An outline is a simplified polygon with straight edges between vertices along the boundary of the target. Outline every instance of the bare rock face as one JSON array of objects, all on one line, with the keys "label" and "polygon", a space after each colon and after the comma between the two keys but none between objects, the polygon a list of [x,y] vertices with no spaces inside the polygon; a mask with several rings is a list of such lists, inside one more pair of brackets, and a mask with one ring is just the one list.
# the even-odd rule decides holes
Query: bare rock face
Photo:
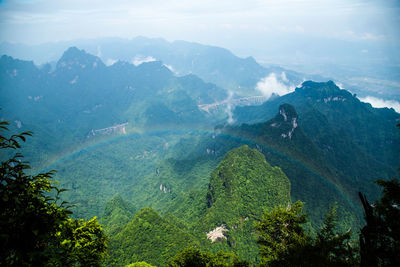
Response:
[{"label": "bare rock face", "polygon": [[224,232],[228,231],[228,229],[226,229],[225,225],[220,225],[222,226],[217,227],[211,231],[207,233],[207,239],[211,240],[212,243],[216,242],[218,240],[223,239],[227,239],[225,235],[224,236]]}]

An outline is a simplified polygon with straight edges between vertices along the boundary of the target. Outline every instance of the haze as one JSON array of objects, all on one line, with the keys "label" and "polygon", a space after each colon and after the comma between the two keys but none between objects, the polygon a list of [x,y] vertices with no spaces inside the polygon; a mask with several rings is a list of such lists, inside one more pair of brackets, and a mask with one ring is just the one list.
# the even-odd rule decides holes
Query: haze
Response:
[{"label": "haze", "polygon": [[[20,0],[16,1],[0,1],[0,42],[35,44],[68,40],[108,37],[133,38],[137,36],[160,37],[170,41],[183,40],[224,47],[241,57],[254,56],[258,62],[265,64],[275,64],[303,72],[316,73],[355,85],[368,87],[368,91],[375,91],[383,97],[399,100],[400,78],[400,2],[392,0],[386,1],[353,0],[319,1],[286,0],[276,1],[224,1],[197,1],[159,0],[137,1],[120,0],[116,1],[38,0]],[[368,82],[364,79],[373,79]]]}]

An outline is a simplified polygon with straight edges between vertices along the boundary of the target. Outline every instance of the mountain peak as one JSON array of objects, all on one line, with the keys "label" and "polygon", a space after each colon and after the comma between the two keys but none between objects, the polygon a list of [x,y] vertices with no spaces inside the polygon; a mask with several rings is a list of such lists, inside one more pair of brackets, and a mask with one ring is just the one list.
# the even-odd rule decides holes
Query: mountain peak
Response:
[{"label": "mountain peak", "polygon": [[60,59],[57,63],[57,69],[72,69],[76,68],[87,69],[92,69],[105,66],[101,60],[97,57],[87,53],[85,50],[81,50],[76,47],[70,47],[65,51]]},{"label": "mountain peak", "polygon": [[287,121],[292,121],[293,119],[297,120],[298,116],[298,115],[295,109],[292,105],[288,104],[285,103],[285,104],[280,105],[279,110],[279,114],[282,119],[286,122]]},{"label": "mountain peak", "polygon": [[331,81],[325,82],[321,82],[307,81],[303,82],[301,87],[297,88],[296,87],[296,92],[306,96],[321,97],[338,96],[336,95],[350,94],[348,91],[340,89],[334,82],[330,80]]},{"label": "mountain peak", "polygon": [[287,138],[291,139],[295,130],[298,126],[298,115],[295,109],[292,105],[288,104],[282,104],[279,108],[279,113],[271,120],[266,123],[267,124],[271,127],[275,128],[280,131],[279,132],[282,138]]},{"label": "mountain peak", "polygon": [[300,88],[296,88],[295,93],[310,100],[313,100],[317,102],[326,103],[339,103],[343,102],[348,101],[354,98],[354,97],[349,91],[341,89],[332,81],[325,82],[321,82],[305,81]]},{"label": "mountain peak", "polygon": [[[208,211],[213,224],[218,225],[225,223],[230,227],[241,217],[249,217],[260,218],[264,207],[271,207],[277,204],[286,205],[290,200],[290,182],[280,168],[273,167],[266,161],[265,156],[256,149],[244,145],[228,152],[218,166],[211,174],[207,197],[210,210]],[[232,204],[233,199],[237,204],[241,203],[241,205]]]},{"label": "mountain peak", "polygon": [[158,61],[152,61],[148,62],[145,62],[137,66],[138,71],[151,72],[163,73],[165,76],[166,77],[172,76],[173,74],[171,70],[162,63],[164,62]]},{"label": "mountain peak", "polygon": [[32,74],[38,72],[38,68],[36,67],[32,61],[27,61],[16,59],[10,56],[4,55],[3,54],[0,58],[0,73],[4,73],[8,76],[12,78],[14,78],[19,75],[23,73],[28,73]]}]

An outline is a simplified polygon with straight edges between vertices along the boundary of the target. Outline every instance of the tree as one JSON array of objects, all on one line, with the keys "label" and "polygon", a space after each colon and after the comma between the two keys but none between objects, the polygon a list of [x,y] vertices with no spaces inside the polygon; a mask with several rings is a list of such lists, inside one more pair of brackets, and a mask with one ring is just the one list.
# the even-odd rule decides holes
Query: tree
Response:
[{"label": "tree", "polygon": [[76,265],[87,266],[101,266],[106,249],[106,237],[103,232],[102,228],[99,224],[96,217],[95,217],[88,221],[81,219],[68,219],[62,222],[60,229],[56,234],[57,241],[62,241],[58,243],[57,253],[52,260],[51,265],[64,266],[72,266]]},{"label": "tree", "polygon": [[360,250],[361,266],[400,266],[400,205],[400,184],[398,180],[394,179],[389,181],[377,180],[376,182],[383,190],[381,199],[377,201],[373,206],[368,201],[364,194],[359,193],[360,198],[364,209],[366,224],[361,230],[360,237]]},{"label": "tree", "polygon": [[[101,227],[95,218],[89,221],[69,219],[71,212],[64,202],[59,203],[59,196],[63,189],[57,188],[52,180],[54,171],[32,175],[25,174],[30,167],[27,162],[22,161],[23,157],[19,152],[10,158],[1,162],[0,173],[0,265],[5,266],[89,266],[99,266],[105,254],[106,248],[105,237]],[[25,142],[27,136],[31,136],[32,132],[24,132],[8,138],[0,134],[0,148],[5,155],[9,150],[16,150],[20,148],[20,141]],[[8,122],[0,121],[0,130],[8,131]],[[56,197],[51,197],[52,192]]]},{"label": "tree", "polygon": [[270,212],[266,211],[261,220],[256,226],[259,233],[258,243],[260,244],[261,266],[306,266],[310,267],[315,266],[356,266],[358,262],[356,255],[356,250],[350,245],[351,235],[350,230],[344,233],[339,233],[336,231],[337,221],[337,209],[336,204],[326,215],[324,223],[314,239],[304,231],[302,225],[307,222],[306,215],[302,213],[303,203],[299,201],[286,208],[279,206],[275,208]]},{"label": "tree", "polygon": [[156,267],[154,266],[142,261],[143,262],[138,262],[127,265],[126,267]]},{"label": "tree", "polygon": [[326,214],[324,223],[321,228],[321,229],[317,234],[316,238],[306,252],[307,256],[308,266],[357,266],[358,264],[357,249],[351,245],[351,233],[350,229],[343,233],[338,233],[336,229],[338,220],[336,203]]},{"label": "tree", "polygon": [[302,254],[302,250],[309,242],[309,238],[305,233],[301,225],[306,222],[306,215],[302,214],[303,202],[298,201],[291,206],[286,207],[278,206],[269,212],[265,211],[261,221],[257,223],[256,228],[258,231],[258,243],[260,244],[261,266],[293,266],[300,261]]},{"label": "tree", "polygon": [[232,253],[228,253],[220,251],[216,254],[208,252],[202,252],[200,249],[191,247],[193,248],[187,248],[173,257],[169,262],[169,267],[245,267],[249,266],[249,263],[245,261],[241,261],[236,255]]}]

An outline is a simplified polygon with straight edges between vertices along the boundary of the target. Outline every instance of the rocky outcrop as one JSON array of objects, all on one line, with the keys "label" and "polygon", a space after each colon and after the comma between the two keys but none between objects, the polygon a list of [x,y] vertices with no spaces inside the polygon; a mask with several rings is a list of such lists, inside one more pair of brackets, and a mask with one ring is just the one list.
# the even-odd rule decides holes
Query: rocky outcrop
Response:
[{"label": "rocky outcrop", "polygon": [[269,126],[272,127],[276,128],[281,131],[281,132],[280,136],[283,138],[287,138],[291,139],[295,130],[298,126],[298,117],[297,113],[294,108],[294,107],[288,104],[284,104],[279,107],[279,114],[270,122]]},{"label": "rocky outcrop", "polygon": [[222,226],[217,227],[211,231],[207,233],[207,239],[211,240],[212,244],[213,243],[219,240],[223,239],[227,239],[227,238],[224,234],[224,232],[227,232],[228,230],[225,225],[220,225]]}]

